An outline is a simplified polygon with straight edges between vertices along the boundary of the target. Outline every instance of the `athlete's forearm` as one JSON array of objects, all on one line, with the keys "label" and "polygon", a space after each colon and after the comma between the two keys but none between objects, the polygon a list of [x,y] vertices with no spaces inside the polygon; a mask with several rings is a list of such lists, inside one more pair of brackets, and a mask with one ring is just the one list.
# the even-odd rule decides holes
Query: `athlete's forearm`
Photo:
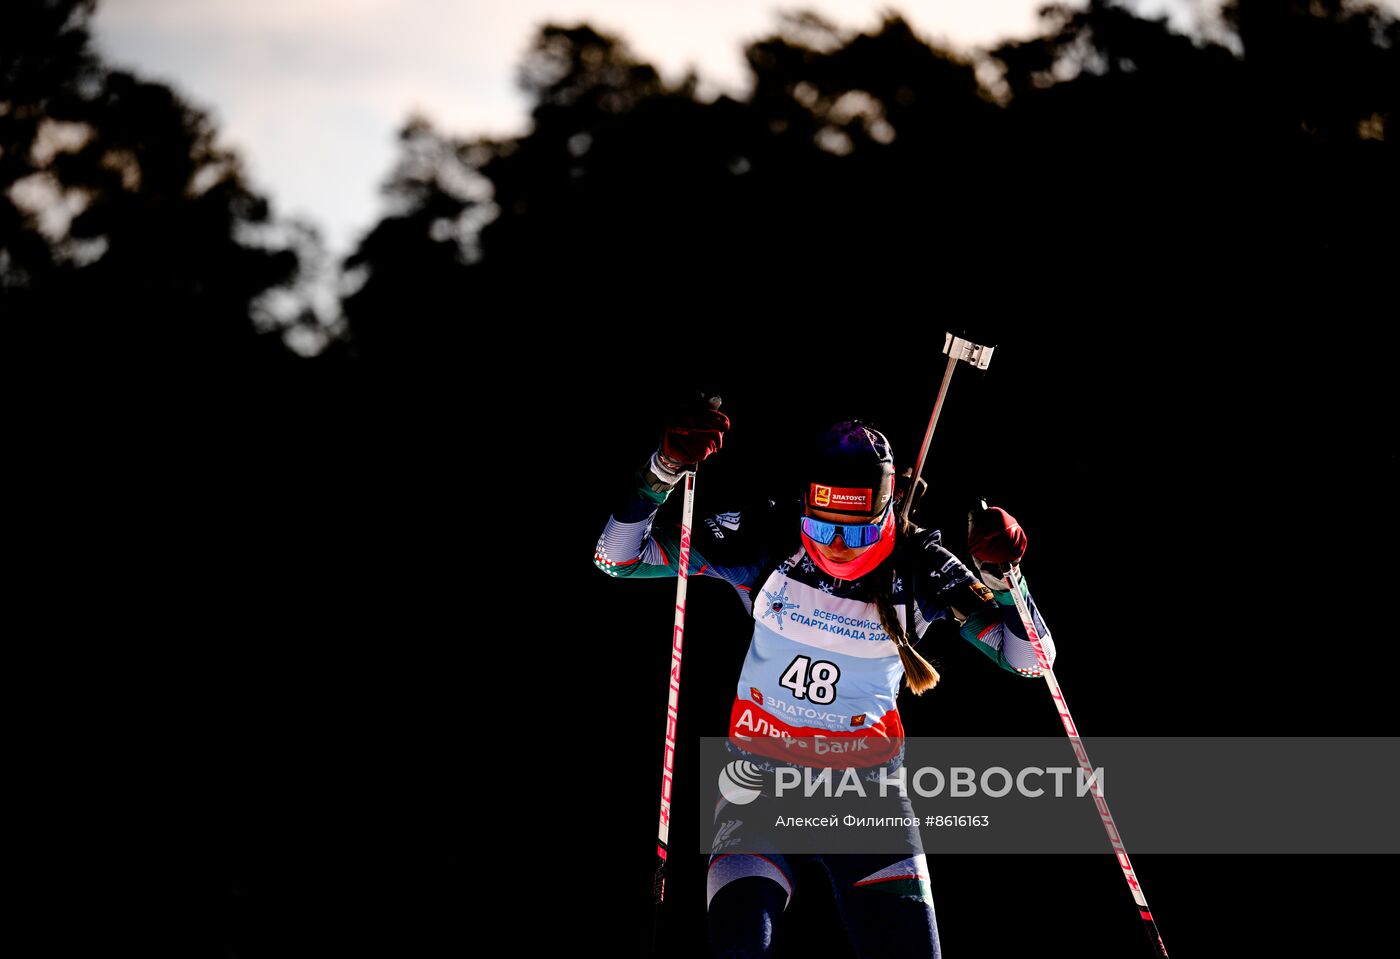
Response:
[{"label": "athlete's forearm", "polygon": [[[1013,598],[1008,590],[992,590],[993,601],[984,603],[970,613],[960,629],[962,636],[1008,671],[1025,677],[1039,677],[1041,673],[1037,658],[1015,607]],[[1055,647],[1033,600],[1028,593],[1027,599],[1037,631],[1052,666],[1055,658]]]},{"label": "athlete's forearm", "polygon": [[658,510],[669,494],[675,478],[653,457],[635,471],[631,487],[621,499],[607,522],[595,548],[594,564],[610,576],[650,578],[677,575],[673,565],[675,561],[653,534],[653,525]]}]

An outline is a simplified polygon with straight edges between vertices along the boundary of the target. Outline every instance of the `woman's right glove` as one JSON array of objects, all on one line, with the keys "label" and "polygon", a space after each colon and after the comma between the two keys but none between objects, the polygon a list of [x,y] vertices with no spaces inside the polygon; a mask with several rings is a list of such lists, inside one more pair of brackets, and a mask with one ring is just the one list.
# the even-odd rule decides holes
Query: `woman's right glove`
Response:
[{"label": "woman's right glove", "polygon": [[668,419],[659,449],[652,456],[650,468],[658,480],[668,488],[676,484],[684,472],[692,470],[707,457],[722,447],[723,433],[731,427],[729,417],[719,411],[720,397],[698,397],[697,402],[680,409]]}]

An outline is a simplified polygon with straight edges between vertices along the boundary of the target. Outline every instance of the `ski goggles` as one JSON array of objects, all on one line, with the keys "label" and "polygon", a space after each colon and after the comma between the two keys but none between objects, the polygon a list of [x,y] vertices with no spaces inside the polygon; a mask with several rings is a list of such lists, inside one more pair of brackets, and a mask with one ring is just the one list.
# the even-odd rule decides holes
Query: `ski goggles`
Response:
[{"label": "ski goggles", "polygon": [[876,522],[857,524],[830,522],[807,516],[802,516],[802,530],[813,541],[822,545],[830,545],[839,533],[845,546],[852,549],[860,548],[874,544],[881,538],[884,523],[891,507],[891,501]]}]

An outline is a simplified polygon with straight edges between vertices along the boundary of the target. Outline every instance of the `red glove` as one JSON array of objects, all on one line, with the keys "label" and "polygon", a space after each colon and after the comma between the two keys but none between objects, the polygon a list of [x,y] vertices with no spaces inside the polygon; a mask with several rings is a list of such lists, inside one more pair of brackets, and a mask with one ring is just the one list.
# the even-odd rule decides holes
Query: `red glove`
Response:
[{"label": "red glove", "polygon": [[722,447],[723,432],[730,428],[730,419],[716,408],[703,407],[689,410],[674,415],[666,425],[660,452],[664,465],[674,470],[694,466]]},{"label": "red glove", "polygon": [[1027,537],[1016,519],[998,506],[984,509],[974,509],[969,516],[968,545],[974,559],[980,564],[995,566],[1019,563],[1027,549]]}]

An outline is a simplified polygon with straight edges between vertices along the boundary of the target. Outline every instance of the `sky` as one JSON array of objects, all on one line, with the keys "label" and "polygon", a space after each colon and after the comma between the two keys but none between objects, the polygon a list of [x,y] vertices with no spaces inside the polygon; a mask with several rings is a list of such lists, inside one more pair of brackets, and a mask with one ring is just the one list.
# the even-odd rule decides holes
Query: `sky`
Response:
[{"label": "sky", "polygon": [[[1046,0],[814,0],[800,5],[733,0],[190,0],[101,0],[92,30],[97,47],[111,64],[175,86],[195,107],[211,113],[225,144],[240,153],[254,188],[272,198],[277,215],[307,218],[319,227],[333,254],[347,254],[384,211],[379,192],[396,159],[396,133],[411,111],[424,112],[440,130],[461,136],[523,134],[528,130],[528,101],[516,87],[516,70],[539,24],[584,22],[624,37],[633,52],[673,82],[693,67],[706,100],[721,91],[742,96],[749,86],[742,51],[745,44],[776,31],[779,10],[814,9],[842,29],[875,29],[883,9],[896,9],[923,38],[967,52],[1008,37],[1036,33],[1036,10]],[[1169,16],[1181,30],[1216,0],[1134,0],[1141,12]]]}]

